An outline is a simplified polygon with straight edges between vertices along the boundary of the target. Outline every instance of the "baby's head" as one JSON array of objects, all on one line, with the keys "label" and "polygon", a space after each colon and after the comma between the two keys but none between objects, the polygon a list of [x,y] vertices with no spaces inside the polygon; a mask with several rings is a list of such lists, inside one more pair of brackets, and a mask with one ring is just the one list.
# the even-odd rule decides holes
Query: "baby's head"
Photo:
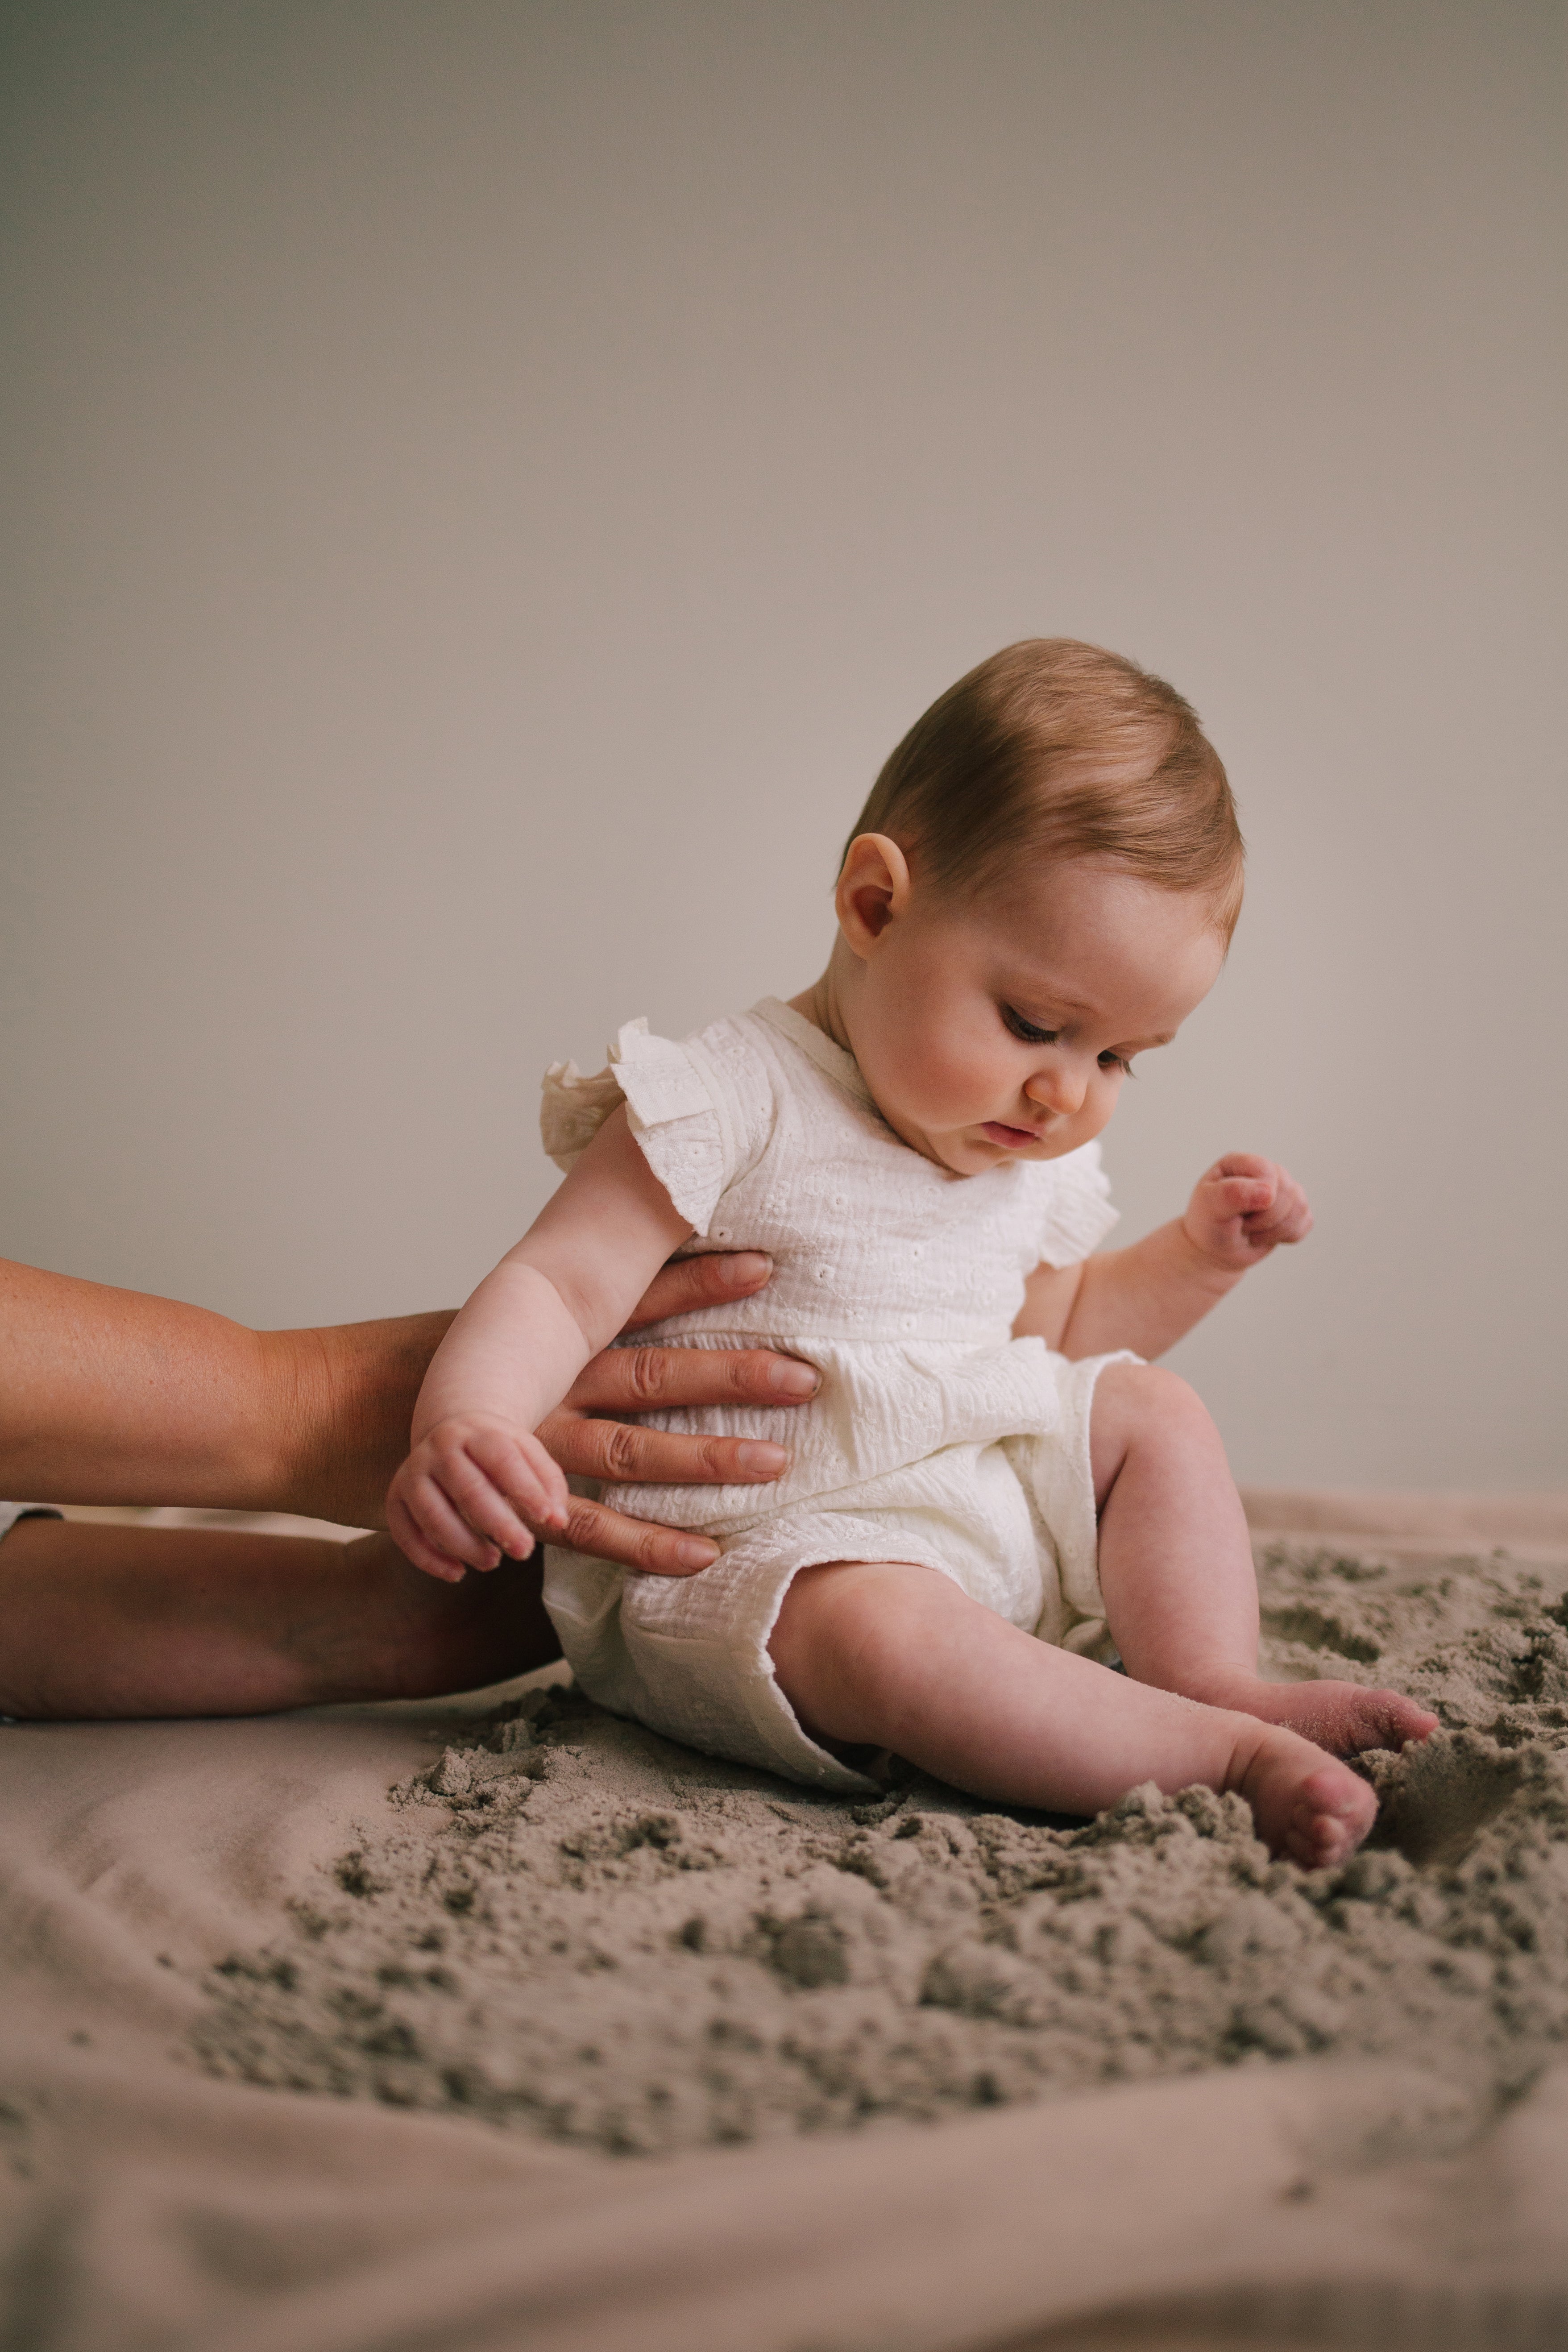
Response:
[{"label": "baby's head", "polygon": [[948,689],[916,723],[884,766],[847,849],[836,897],[840,929],[828,978],[834,1026],[843,1029],[882,1112],[905,1140],[958,1174],[974,1174],[1010,1158],[1053,1159],[1087,1142],[1107,1125],[1133,1054],[1167,1042],[1216,979],[1241,904],[1244,848],[1224,768],[1184,698],[1130,661],[1072,639],[1035,639],[1006,647]]}]

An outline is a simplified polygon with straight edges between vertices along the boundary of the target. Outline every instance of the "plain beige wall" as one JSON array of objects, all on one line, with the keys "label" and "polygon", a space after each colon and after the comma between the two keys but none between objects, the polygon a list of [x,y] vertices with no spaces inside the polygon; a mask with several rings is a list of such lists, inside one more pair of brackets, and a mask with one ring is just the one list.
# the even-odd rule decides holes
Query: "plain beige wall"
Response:
[{"label": "plain beige wall", "polygon": [[456,1299],[523,1226],[548,1183],[534,1129],[538,1073],[639,1012],[675,1033],[816,973],[837,845],[884,752],[929,698],[987,650],[1027,632],[1075,633],[1135,654],[1194,697],[1231,768],[1253,854],[1248,910],[1217,994],[1132,1090],[1108,1142],[1129,1236],[1173,1212],[1209,1158],[1232,1146],[1278,1154],[1310,1185],[1320,1229],[1180,1351],[1253,1481],[1488,1487],[1563,1484],[1563,885],[1560,8],[1517,0],[1084,0],[1084,5],[522,5],[522,0],[100,6],[5,10],[5,709],[3,1250],[271,1323],[381,1313]]}]

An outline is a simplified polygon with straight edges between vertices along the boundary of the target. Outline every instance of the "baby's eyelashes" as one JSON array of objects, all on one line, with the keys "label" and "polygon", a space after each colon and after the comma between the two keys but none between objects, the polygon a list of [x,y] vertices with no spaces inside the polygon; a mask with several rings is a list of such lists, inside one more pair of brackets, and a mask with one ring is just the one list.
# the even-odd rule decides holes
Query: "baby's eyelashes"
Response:
[{"label": "baby's eyelashes", "polygon": [[[1060,1042],[1062,1032],[1058,1029],[1042,1026],[1031,1022],[1015,1007],[1005,1004],[1000,1007],[1003,1023],[1020,1042],[1041,1045],[1055,1045]],[[1128,1077],[1133,1075],[1131,1054],[1108,1048],[1098,1055],[1099,1066],[1105,1070],[1116,1069]]]},{"label": "baby's eyelashes", "polygon": [[1060,1033],[1054,1029],[1041,1027],[1030,1022],[1014,1007],[1005,1004],[1001,1009],[1004,1022],[1013,1034],[1024,1042],[1034,1044],[1055,1044]]}]

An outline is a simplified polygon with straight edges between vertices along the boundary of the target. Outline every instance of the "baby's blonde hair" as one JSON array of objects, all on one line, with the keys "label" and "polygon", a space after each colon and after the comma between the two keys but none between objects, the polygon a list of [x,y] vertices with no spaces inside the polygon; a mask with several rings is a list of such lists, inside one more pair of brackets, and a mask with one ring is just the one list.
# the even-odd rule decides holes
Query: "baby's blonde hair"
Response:
[{"label": "baby's blonde hair", "polygon": [[1188,702],[1168,684],[1121,656],[1068,638],[1035,638],[1006,646],[962,677],[925,711],[886,761],[851,835],[879,832],[895,840],[938,888],[969,897],[1005,882],[1023,856],[1102,859],[1165,888],[1199,893],[1212,901],[1215,926],[1228,941],[1241,908],[1245,848],[1224,767]]}]

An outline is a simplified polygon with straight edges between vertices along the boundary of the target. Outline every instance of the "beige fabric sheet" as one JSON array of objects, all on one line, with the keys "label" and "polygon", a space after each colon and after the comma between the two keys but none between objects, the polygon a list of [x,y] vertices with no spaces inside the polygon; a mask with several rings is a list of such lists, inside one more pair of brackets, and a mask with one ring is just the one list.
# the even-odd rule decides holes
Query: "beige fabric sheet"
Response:
[{"label": "beige fabric sheet", "polygon": [[185,2054],[198,1966],[264,1939],[279,1902],[384,1805],[386,1785],[427,1760],[451,1709],[386,1707],[250,1722],[8,1727],[0,1732],[0,2243],[7,2273],[2,2346],[24,2352],[967,2352],[1283,2345],[1540,2347],[1568,2342],[1568,2070],[1547,2077],[1501,2120],[1463,2111],[1436,2081],[1392,2066],[1335,2063],[1223,2072],[925,2127],[906,2126],[655,2161],[597,2158],[431,2117],[208,2080]]}]

